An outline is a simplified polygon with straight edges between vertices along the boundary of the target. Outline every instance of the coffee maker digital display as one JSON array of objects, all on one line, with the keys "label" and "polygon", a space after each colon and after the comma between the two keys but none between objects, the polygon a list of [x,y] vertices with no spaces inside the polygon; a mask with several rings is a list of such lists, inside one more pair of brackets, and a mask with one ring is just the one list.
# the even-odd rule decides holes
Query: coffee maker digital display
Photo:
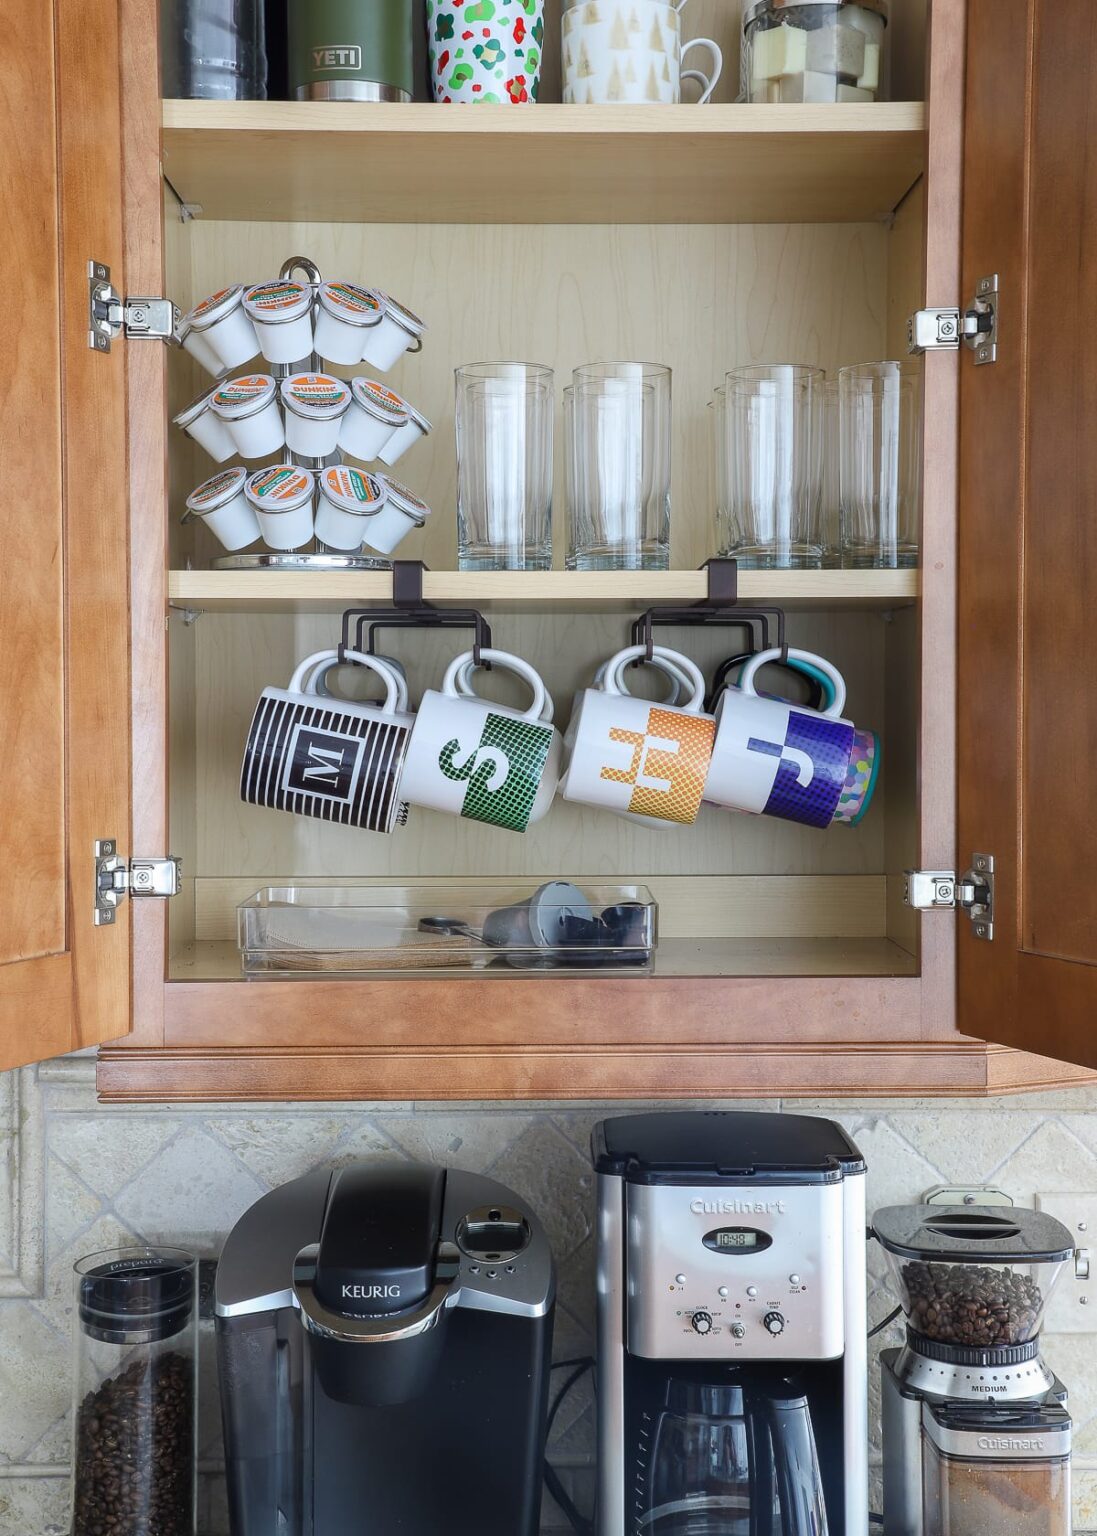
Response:
[{"label": "coffee maker digital display", "polygon": [[594,1129],[593,1154],[598,1181],[599,1536],[866,1536],[868,1528],[864,1161],[841,1127],[813,1116],[672,1112],[607,1119]]},{"label": "coffee maker digital display", "polygon": [[771,1239],[768,1234],[752,1228],[723,1228],[705,1234],[703,1241],[705,1246],[717,1252],[740,1252],[752,1250],[761,1250],[770,1246]]}]

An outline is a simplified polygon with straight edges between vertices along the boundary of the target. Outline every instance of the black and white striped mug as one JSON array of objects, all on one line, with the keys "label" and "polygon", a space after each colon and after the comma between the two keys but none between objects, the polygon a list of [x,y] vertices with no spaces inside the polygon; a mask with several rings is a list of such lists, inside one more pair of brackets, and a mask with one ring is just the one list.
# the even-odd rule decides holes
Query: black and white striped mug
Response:
[{"label": "black and white striped mug", "polygon": [[366,704],[315,693],[313,673],[339,659],[337,651],[323,651],[304,659],[296,670],[287,689],[265,687],[257,705],[245,747],[241,775],[241,798],[248,803],[376,832],[391,833],[405,815],[398,791],[415,717],[399,706],[407,699],[393,670],[377,657],[349,650],[344,657],[376,672],[386,687],[384,702]]}]

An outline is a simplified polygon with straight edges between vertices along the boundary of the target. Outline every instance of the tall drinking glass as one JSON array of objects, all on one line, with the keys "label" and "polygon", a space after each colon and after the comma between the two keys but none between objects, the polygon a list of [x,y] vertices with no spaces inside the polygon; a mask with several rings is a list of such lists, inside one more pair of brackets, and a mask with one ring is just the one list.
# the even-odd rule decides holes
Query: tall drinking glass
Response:
[{"label": "tall drinking glass", "polygon": [[716,387],[709,409],[712,414],[712,426],[715,462],[716,514],[716,549],[719,556],[729,555],[731,545],[729,464],[727,440],[727,391],[725,386]]},{"label": "tall drinking glass", "polygon": [[575,370],[573,379],[571,464],[568,471],[577,496],[573,516],[574,566],[581,570],[664,570],[669,568],[670,525],[672,369],[656,364],[626,362],[586,365]]},{"label": "tall drinking glass", "polygon": [[469,364],[456,370],[456,427],[458,470],[458,565],[460,570],[546,570],[552,566],[552,518],[554,375],[549,367],[520,363]]},{"label": "tall drinking glass", "polygon": [[841,369],[839,377],[841,457],[840,470],[842,562],[849,568],[911,568],[919,563],[922,439],[921,376],[919,365],[912,361],[886,361]]},{"label": "tall drinking glass", "polygon": [[729,372],[726,379],[727,447],[729,474],[729,546],[726,552],[748,568],[817,568],[822,564],[823,414],[823,370],[801,364],[752,365]]},{"label": "tall drinking glass", "polygon": [[825,568],[840,568],[842,564],[840,507],[840,465],[841,443],[839,399],[839,384],[837,379],[826,379],[824,386],[823,498],[821,516],[822,544],[822,563]]}]

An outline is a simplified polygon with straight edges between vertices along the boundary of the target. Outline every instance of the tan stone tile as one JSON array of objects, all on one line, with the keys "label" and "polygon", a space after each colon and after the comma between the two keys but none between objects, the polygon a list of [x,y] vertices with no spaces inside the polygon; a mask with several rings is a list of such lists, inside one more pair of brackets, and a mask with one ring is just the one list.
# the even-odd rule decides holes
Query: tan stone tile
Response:
[{"label": "tan stone tile", "polygon": [[65,1115],[50,1117],[47,1132],[48,1151],[64,1163],[85,1183],[108,1202],[127,1184],[146,1169],[157,1154],[185,1123],[182,1117],[159,1115],[125,1116],[100,1109],[87,1116]]},{"label": "tan stone tile", "polygon": [[505,1155],[506,1148],[528,1130],[539,1117],[534,1115],[505,1113],[501,1108],[473,1115],[422,1114],[373,1116],[373,1121],[377,1128],[390,1138],[413,1160],[459,1168],[469,1172],[482,1173]]},{"label": "tan stone tile", "polygon": [[31,1477],[29,1478],[0,1478],[0,1532],[5,1536],[63,1536],[70,1530],[70,1487],[67,1475]]},{"label": "tan stone tile", "polygon": [[115,1198],[116,1213],[148,1242],[172,1244],[202,1254],[217,1254],[227,1233],[245,1210],[268,1191],[200,1122],[188,1126]]},{"label": "tan stone tile", "polygon": [[359,1122],[359,1116],[346,1114],[326,1116],[251,1112],[232,1116],[210,1117],[203,1121],[204,1129],[228,1150],[266,1189],[273,1189],[333,1160],[340,1142]]}]

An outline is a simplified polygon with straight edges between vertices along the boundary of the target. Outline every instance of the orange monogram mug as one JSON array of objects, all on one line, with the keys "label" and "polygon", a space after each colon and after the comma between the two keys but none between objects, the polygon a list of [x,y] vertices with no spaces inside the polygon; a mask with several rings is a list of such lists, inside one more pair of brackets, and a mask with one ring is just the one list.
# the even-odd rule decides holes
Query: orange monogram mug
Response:
[{"label": "orange monogram mug", "polygon": [[634,646],[621,651],[607,664],[601,685],[583,692],[565,738],[570,755],[562,792],[566,800],[605,807],[618,813],[690,826],[698,816],[713,749],[716,722],[704,712],[705,681],[692,660],[664,647],[654,647],[655,660],[681,671],[692,690],[684,705],[658,704],[629,695],[622,684],[626,665],[645,656],[644,646]]}]

